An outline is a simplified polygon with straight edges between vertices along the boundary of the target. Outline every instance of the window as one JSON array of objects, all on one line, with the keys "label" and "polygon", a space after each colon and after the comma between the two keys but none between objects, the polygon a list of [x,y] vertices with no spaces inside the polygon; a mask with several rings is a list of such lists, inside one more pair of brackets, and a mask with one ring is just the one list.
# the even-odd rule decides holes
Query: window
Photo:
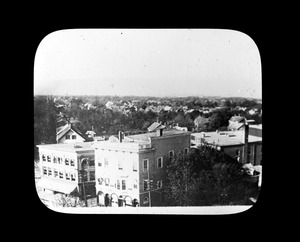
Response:
[{"label": "window", "polygon": [[117,180],[117,189],[120,190],[120,180]]},{"label": "window", "polygon": [[71,174],[71,180],[74,181],[76,180],[76,174],[72,173]]},{"label": "window", "polygon": [[119,160],[118,161],[118,168],[119,170],[123,170],[123,163],[121,159]]},{"label": "window", "polygon": [[70,175],[67,171],[65,174],[66,180],[70,180]]},{"label": "window", "polygon": [[162,181],[160,180],[161,181],[157,181],[157,189],[163,188],[162,187]]},{"label": "window", "polygon": [[59,178],[62,179],[63,179],[63,172],[61,170],[59,173]]},{"label": "window", "polygon": [[148,159],[144,159],[143,162],[143,171],[148,171]]},{"label": "window", "polygon": [[49,167],[48,170],[48,176],[52,176],[52,168]]},{"label": "window", "polygon": [[70,162],[68,158],[66,158],[65,161],[65,165],[69,165],[70,163],[68,162]]},{"label": "window", "polygon": [[73,166],[75,166],[75,160],[73,159],[70,160],[70,165]]},{"label": "window", "polygon": [[42,157],[42,161],[46,161],[46,157],[43,153]]},{"label": "window", "polygon": [[133,188],[136,189],[138,188],[138,183],[137,179],[134,179],[133,184]]},{"label": "window", "polygon": [[157,160],[157,168],[162,168],[163,166],[163,158],[162,157],[158,157]]},{"label": "window", "polygon": [[47,157],[47,161],[50,162],[51,162],[51,156],[49,154]]},{"label": "window", "polygon": [[133,161],[133,171],[137,171],[137,164],[139,164],[135,161]]},{"label": "window", "polygon": [[66,135],[66,139],[70,139],[70,135]]},{"label": "window", "polygon": [[126,190],[126,180],[122,180],[122,190]]},{"label": "window", "polygon": [[147,191],[148,189],[148,181],[146,180],[145,179],[143,183],[144,189],[144,191]]},{"label": "window", "polygon": [[236,159],[239,163],[240,159],[240,149],[237,149],[236,152]]},{"label": "window", "polygon": [[89,181],[94,181],[95,179],[95,171],[90,171],[89,174]]},{"label": "window", "polygon": [[251,148],[252,147],[248,146],[248,152],[247,156],[248,162],[250,162],[251,154]]},{"label": "window", "polygon": [[43,167],[43,175],[47,175],[47,171],[48,173],[47,167]]},{"label": "window", "polygon": [[76,135],[72,135],[72,139],[76,139]]},{"label": "window", "polygon": [[170,159],[174,157],[174,150],[170,150],[172,151],[169,151],[169,157]]},{"label": "window", "polygon": [[55,156],[53,156],[53,163],[57,163],[57,157]]},{"label": "window", "polygon": [[248,155],[251,155],[251,147],[248,147]]},{"label": "window", "polygon": [[102,178],[98,178],[98,184],[101,185],[102,185],[104,179]]},{"label": "window", "polygon": [[184,154],[188,154],[189,149],[188,148],[184,148]]},{"label": "window", "polygon": [[59,165],[60,164],[62,163],[62,158],[60,157],[59,156],[57,160]]},{"label": "window", "polygon": [[94,167],[95,166],[95,162],[94,159],[90,159],[88,162],[88,166],[90,167]]},{"label": "window", "polygon": [[102,163],[100,159],[98,161],[98,167],[102,167]]},{"label": "window", "polygon": [[109,163],[109,161],[107,157],[105,157],[104,160],[104,166],[107,167],[108,167]]},{"label": "window", "polygon": [[54,177],[57,178],[58,176],[58,172],[55,168],[54,170]]},{"label": "window", "polygon": [[143,200],[143,204],[148,204],[149,202],[149,198],[147,197],[146,196]]},{"label": "window", "polygon": [[110,179],[109,178],[105,178],[105,185],[108,186],[109,186],[110,183]]}]

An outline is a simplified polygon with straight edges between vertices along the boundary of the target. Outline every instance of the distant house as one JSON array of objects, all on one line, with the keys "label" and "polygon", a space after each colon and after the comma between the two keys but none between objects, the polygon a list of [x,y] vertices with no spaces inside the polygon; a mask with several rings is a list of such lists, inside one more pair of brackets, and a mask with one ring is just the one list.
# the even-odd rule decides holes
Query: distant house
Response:
[{"label": "distant house", "polygon": [[86,134],[88,138],[88,139],[93,140],[94,140],[94,138],[96,134],[93,130],[90,130],[86,132]]},{"label": "distant house", "polygon": [[112,109],[112,106],[115,104],[113,102],[109,101],[105,104],[105,105],[107,109]]},{"label": "distant house", "polygon": [[56,137],[57,143],[71,143],[80,142],[84,142],[85,140],[84,136],[80,133],[80,131],[75,128],[72,124],[67,124],[64,126],[62,126],[58,128],[57,127],[56,134],[57,132]]},{"label": "distant house", "polygon": [[206,118],[200,115],[196,118],[195,118],[194,122],[195,130],[198,130],[199,132],[199,130],[207,128],[210,122],[210,118]]},{"label": "distant house", "polygon": [[242,129],[246,120],[245,117],[239,116],[232,116],[229,120],[228,130],[232,130],[233,131]]},{"label": "distant house", "polygon": [[247,112],[251,115],[256,115],[254,114],[258,113],[258,109],[257,108],[253,108],[251,109]]},{"label": "distant house", "polygon": [[147,128],[148,132],[154,132],[158,130],[163,129],[166,127],[160,123],[156,122],[155,122],[153,123]]},{"label": "distant house", "polygon": [[168,106],[165,106],[163,109],[163,111],[170,112],[168,111],[172,111],[172,107]]}]

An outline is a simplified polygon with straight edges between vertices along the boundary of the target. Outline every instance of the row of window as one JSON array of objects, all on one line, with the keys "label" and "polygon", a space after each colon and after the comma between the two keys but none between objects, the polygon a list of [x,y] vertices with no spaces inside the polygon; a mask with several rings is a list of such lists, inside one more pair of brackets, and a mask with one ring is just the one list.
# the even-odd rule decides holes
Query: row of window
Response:
[{"label": "row of window", "polygon": [[73,135],[69,136],[71,135],[66,135],[66,138],[67,140],[72,139],[76,139],[76,135]]},{"label": "row of window", "polygon": [[[98,167],[103,167],[101,166],[108,167],[109,165],[109,159],[106,157],[105,156],[102,163],[101,159],[99,162],[98,160]],[[122,170],[124,169],[124,165],[123,162],[125,162],[121,159],[119,159],[118,162],[118,170]],[[132,164],[132,169],[133,171],[137,171],[138,170],[138,166],[136,165],[139,164],[135,161],[133,161]],[[104,166],[103,164],[104,162]]]},{"label": "row of window", "polygon": [[[158,170],[159,169],[163,167],[163,157],[158,157],[156,160],[157,164],[156,166]],[[149,159],[143,159],[143,171],[146,172],[148,171],[149,163]]]},{"label": "row of window", "polygon": [[[117,178],[116,183],[111,182],[110,178],[98,178],[98,184],[101,185],[109,186],[114,187],[119,190],[126,190],[127,188],[127,181],[123,179],[122,180],[118,179]],[[138,187],[137,183],[138,183],[137,179],[134,179],[133,184],[133,189],[137,189]]]},{"label": "row of window", "polygon": [[[55,168],[47,167],[43,166],[45,167],[42,167],[43,175],[53,177],[59,179],[72,181],[76,181],[76,172],[72,172],[59,170]],[[82,182],[84,178],[84,181],[95,181],[95,171],[91,170],[87,170],[84,174],[79,174],[78,181],[81,182]]]},{"label": "row of window", "polygon": [[44,162],[48,161],[46,162],[53,162],[55,164],[60,164],[64,165],[62,164],[69,166],[75,166],[75,160],[73,159],[66,158],[64,159],[60,157],[53,156],[52,160],[51,157],[51,155],[47,155],[47,156],[43,154],[42,157],[42,161]]},{"label": "row of window", "polygon": [[[102,159],[99,159],[98,163],[98,167],[108,167],[109,165],[109,159],[106,157],[104,157],[102,161]],[[162,168],[163,166],[163,157],[158,157],[157,160],[157,169]],[[144,159],[143,162],[143,171],[148,171],[148,167],[149,159]],[[119,158],[118,163],[118,170],[123,170],[124,168],[123,160]],[[133,171],[137,171],[138,169],[138,163],[135,161],[133,161],[132,165],[132,169]],[[174,150],[170,150],[169,153],[169,159],[175,158],[174,157],[175,153]],[[187,154],[189,150],[190,149],[186,148],[184,150],[184,154]]]},{"label": "row of window", "polygon": [[155,184],[150,185],[148,180],[144,180],[143,185],[143,187],[144,191],[148,191],[150,188],[153,189],[158,189],[162,188],[163,182],[162,184],[162,180],[160,180],[156,182],[156,186],[153,185]]},{"label": "row of window", "polygon": [[[123,179],[122,180],[118,179],[117,178],[116,183],[111,182],[110,179],[111,178],[104,178],[100,177],[102,178],[98,178],[98,184],[101,185],[109,186],[114,187],[119,190],[126,190],[127,188],[127,181]],[[162,184],[162,180],[157,181],[155,187],[152,183],[151,186],[148,180],[144,180],[143,183],[143,187],[144,191],[148,191],[150,188],[153,189],[158,189],[162,188],[163,182]],[[138,183],[137,179],[134,179],[133,184],[133,189],[137,189],[138,187]]]},{"label": "row of window", "polygon": [[[253,147],[250,146],[248,146],[248,152],[247,157],[249,161],[253,150],[253,154],[255,157],[257,150],[256,152],[256,147],[254,147],[252,148],[254,149],[250,149]],[[241,150],[239,149],[237,149],[235,153],[235,157],[237,161],[240,161],[241,157]],[[261,149],[261,155],[262,153],[262,147]]]},{"label": "row of window", "polygon": [[50,167],[42,167],[43,173],[44,176],[48,176],[56,178],[61,179],[72,181],[76,181],[76,173],[68,172],[60,170],[58,170],[54,168],[53,169]]}]

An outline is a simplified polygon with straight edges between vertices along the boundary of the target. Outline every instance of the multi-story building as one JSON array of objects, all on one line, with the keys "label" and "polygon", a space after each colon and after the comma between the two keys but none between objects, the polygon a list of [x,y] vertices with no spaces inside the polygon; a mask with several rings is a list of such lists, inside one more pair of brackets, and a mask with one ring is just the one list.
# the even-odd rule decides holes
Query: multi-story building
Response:
[{"label": "multi-story building", "polygon": [[262,165],[262,137],[261,135],[262,125],[249,125],[249,129],[247,125],[244,125],[244,129],[240,130],[230,131],[223,131],[207,132],[195,133],[191,134],[191,142],[192,146],[198,146],[204,144],[212,145],[216,147],[233,158],[242,163],[250,163],[253,165]]},{"label": "multi-story building", "polygon": [[160,126],[156,132],[152,132],[124,137],[121,132],[118,138],[111,136],[108,141],[94,142],[95,154],[96,190],[99,206],[160,206],[164,199],[164,187],[166,180],[166,169],[170,161],[175,154],[181,153],[188,153],[190,148],[190,132],[186,131],[172,130],[163,130],[164,126]]},{"label": "multi-story building", "polygon": [[96,195],[95,194],[95,176],[94,153],[94,148],[92,147],[90,142],[80,142],[82,143],[66,144],[56,144],[38,145],[39,151],[41,174],[41,179],[37,185],[43,190],[39,197],[43,200],[52,196],[44,194],[55,194],[60,193],[66,195],[71,195],[82,198]]}]

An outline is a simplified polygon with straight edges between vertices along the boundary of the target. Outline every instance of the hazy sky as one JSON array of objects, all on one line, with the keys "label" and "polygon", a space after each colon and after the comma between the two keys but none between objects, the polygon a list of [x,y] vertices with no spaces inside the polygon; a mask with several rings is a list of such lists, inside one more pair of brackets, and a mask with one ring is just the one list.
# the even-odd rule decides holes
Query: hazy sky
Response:
[{"label": "hazy sky", "polygon": [[202,95],[221,96],[235,96],[261,98],[261,62],[258,48],[252,39],[247,35],[237,31],[229,30],[205,29],[73,29],[53,32],[45,37],[38,46],[35,58],[34,75],[34,94],[71,95],[115,95],[180,96]]}]

